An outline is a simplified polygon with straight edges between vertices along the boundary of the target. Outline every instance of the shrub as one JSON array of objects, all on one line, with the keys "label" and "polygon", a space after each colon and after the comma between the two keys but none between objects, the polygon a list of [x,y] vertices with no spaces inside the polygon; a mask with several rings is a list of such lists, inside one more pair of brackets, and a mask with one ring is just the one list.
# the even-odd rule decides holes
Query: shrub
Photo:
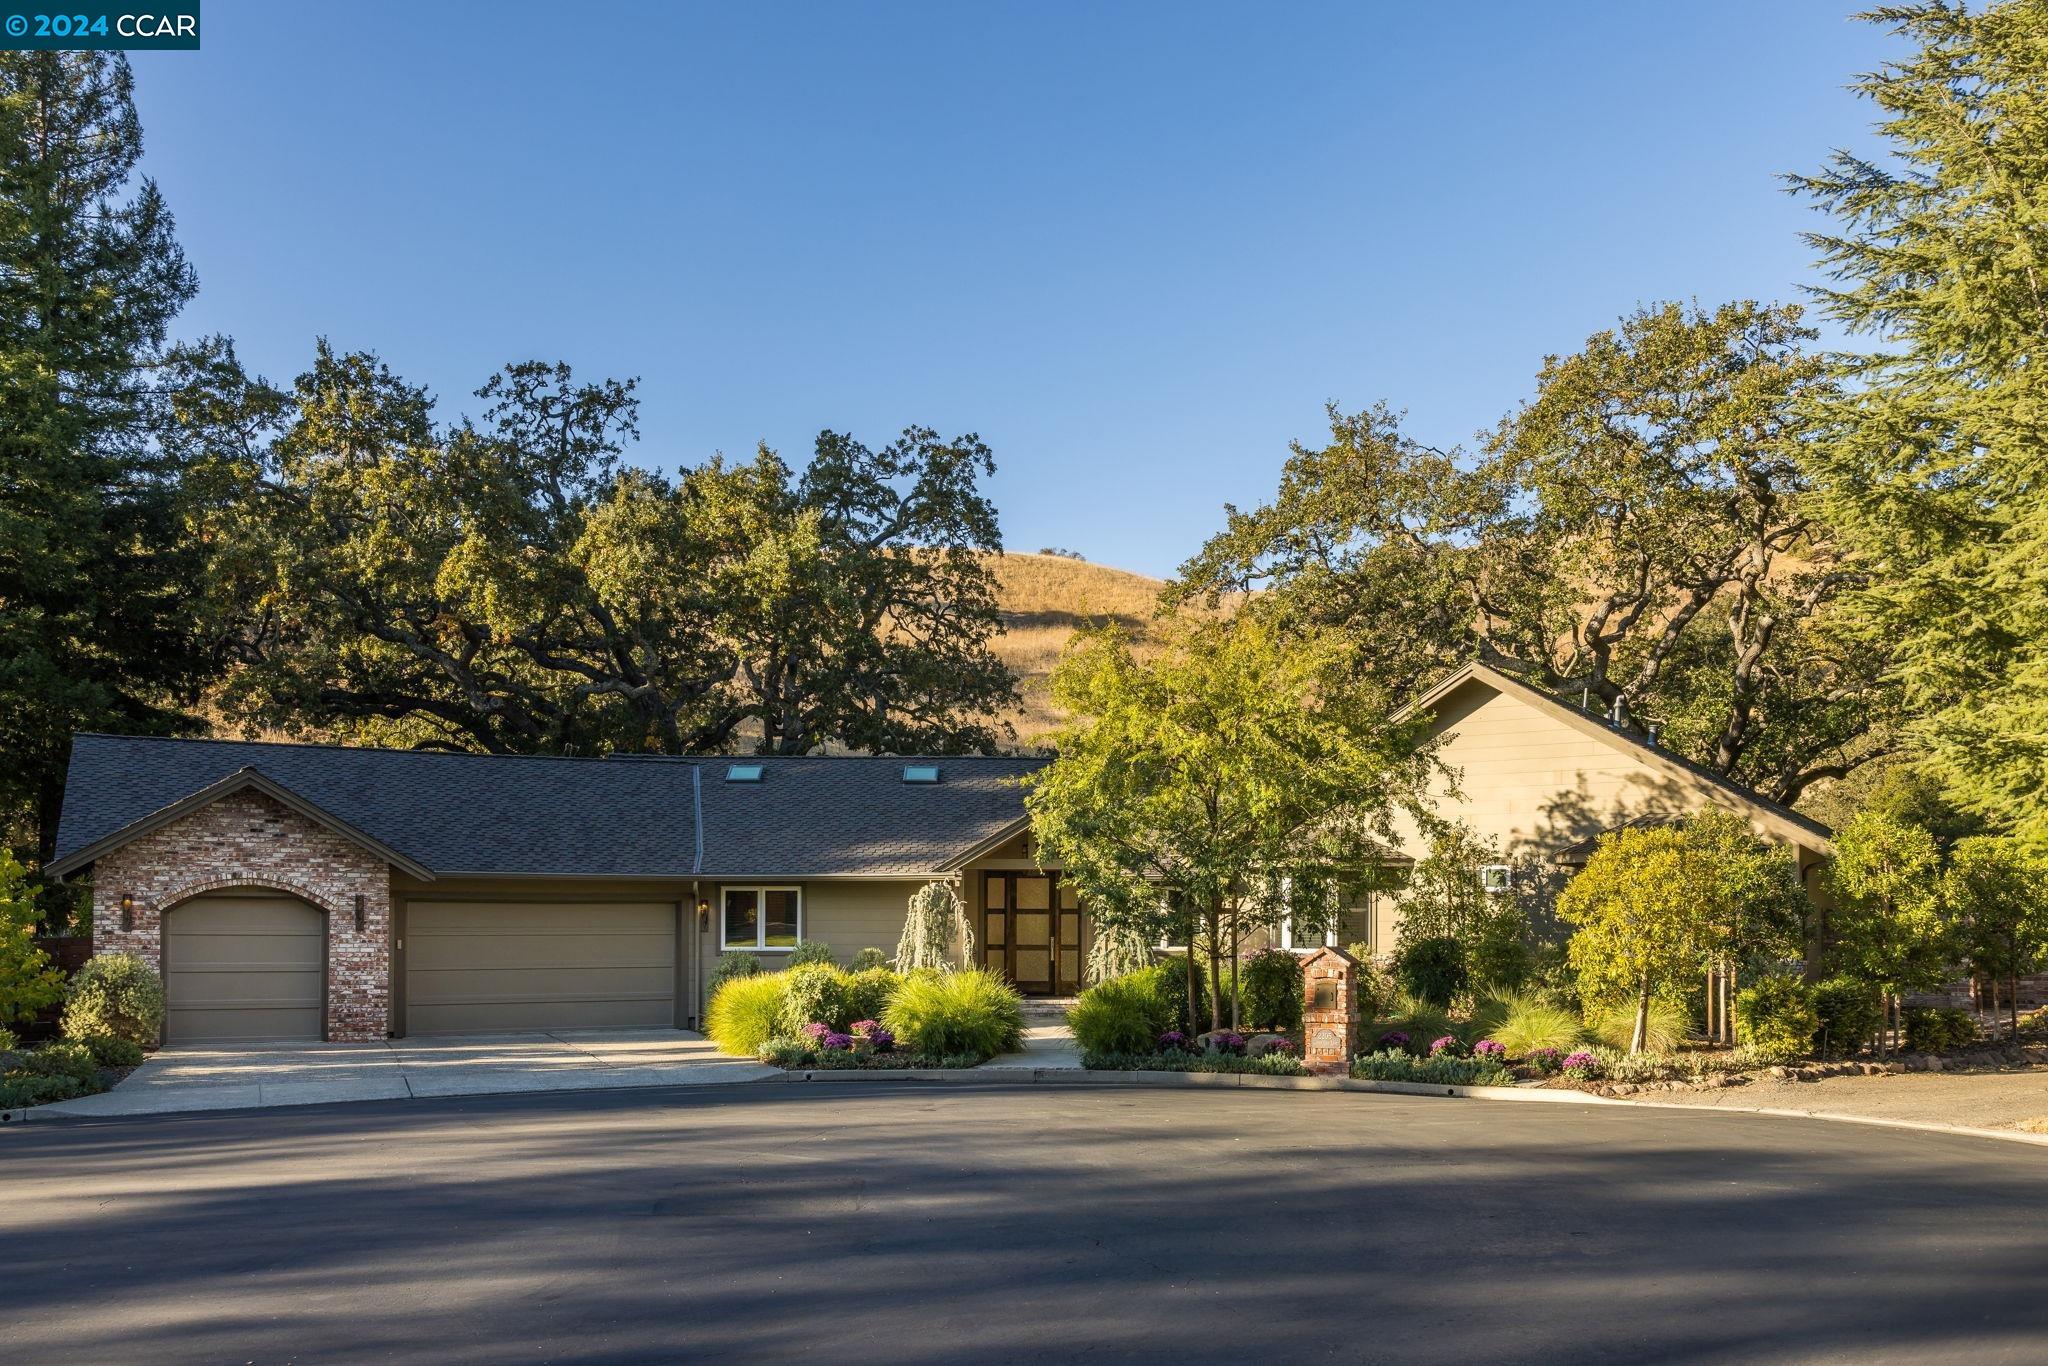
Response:
[{"label": "shrub", "polygon": [[1503,1064],[1507,1061],[1507,1051],[1504,1046],[1490,1039],[1484,1039],[1473,1045],[1473,1057],[1496,1063]]},{"label": "shrub", "polygon": [[888,1053],[894,1051],[895,1037],[891,1032],[874,1019],[864,1019],[855,1022],[850,1028],[850,1033],[857,1039],[863,1041],[880,1053]]},{"label": "shrub", "polygon": [[1164,1032],[1157,1037],[1157,1050],[1163,1053],[1194,1051],[1193,1040],[1183,1031],[1177,1029]]},{"label": "shrub", "polygon": [[1207,1051],[1228,1056],[1244,1056],[1246,1052],[1247,1040],[1242,1034],[1230,1031],[1222,1031],[1210,1034],[1206,1039]]},{"label": "shrub", "polygon": [[1454,1035],[1445,1035],[1432,1041],[1429,1047],[1429,1055],[1433,1057],[1443,1056],[1460,1057],[1465,1056],[1465,1047],[1462,1041]]},{"label": "shrub", "polygon": [[1396,955],[1394,977],[1401,989],[1409,996],[1440,1009],[1446,1008],[1469,984],[1470,975],[1465,948],[1458,940],[1447,937],[1421,938],[1403,945]]},{"label": "shrub", "polygon": [[835,960],[830,946],[825,941],[807,940],[798,941],[788,958],[788,964],[791,968],[810,965],[835,965]]},{"label": "shrub", "polygon": [[64,977],[35,939],[38,916],[34,892],[26,872],[11,851],[0,847],[0,1025],[34,1018],[40,1010],[64,998]]},{"label": "shrub", "polygon": [[1479,1058],[1463,1058],[1448,1054],[1439,1054],[1426,1058],[1417,1058],[1399,1051],[1386,1050],[1353,1059],[1349,1072],[1353,1079],[1459,1085],[1512,1085],[1512,1075],[1497,1061]]},{"label": "shrub", "polygon": [[1375,1020],[1361,1031],[1361,1036],[1377,1040],[1390,1032],[1400,1032],[1410,1041],[1431,1039],[1454,1032],[1453,1022],[1445,1010],[1413,998],[1396,996],[1388,1013]]},{"label": "shrub", "polygon": [[1539,1050],[1549,1050],[1560,1054],[1577,1046],[1582,1036],[1580,1021],[1573,1012],[1534,993],[1522,993],[1502,998],[1503,1014],[1487,1035],[1488,1039],[1502,1046],[1510,1056],[1526,1057]]},{"label": "shrub", "polygon": [[838,1031],[854,1018],[848,976],[835,966],[823,963],[809,963],[786,971],[779,1020],[779,1032],[790,1034],[798,1032],[808,1023],[822,1023]]},{"label": "shrub", "polygon": [[922,887],[910,897],[895,959],[898,968],[906,972],[916,969],[950,970],[954,944],[962,946],[966,961],[974,961],[973,940],[963,902],[947,882],[933,881]]},{"label": "shrub", "polygon": [[[1674,1049],[1690,1033],[1690,1016],[1683,1004],[1659,996],[1651,1001],[1644,1048],[1649,1052],[1666,1053]],[[1635,1021],[1635,1006],[1631,1001],[1603,1003],[1589,1008],[1586,1020],[1587,1030],[1599,1041],[1621,1050],[1627,1050],[1631,1044]]]},{"label": "shrub", "polygon": [[0,1053],[12,1051],[18,1046],[18,1038],[14,1031],[4,1026],[0,1026]]},{"label": "shrub", "polygon": [[1952,1009],[1910,1009],[1905,1014],[1905,1041],[1908,1050],[1918,1052],[1940,1052],[1972,1045],[1977,1039],[1977,1025],[1967,1011]]},{"label": "shrub", "polygon": [[143,1049],[130,1041],[107,1035],[90,1035],[78,1040],[79,1044],[86,1048],[100,1068],[134,1067],[140,1064],[144,1057]]},{"label": "shrub", "polygon": [[1022,1001],[1016,991],[1000,978],[982,969],[972,969],[950,974],[916,974],[906,978],[884,1016],[883,1022],[910,1052],[932,1055],[974,1055],[984,1058],[1019,1047],[1022,1036]]},{"label": "shrub", "polygon": [[708,994],[714,997],[724,984],[739,977],[757,975],[763,970],[760,961],[753,953],[733,951],[721,955],[710,977],[708,984]]},{"label": "shrub", "polygon": [[102,954],[89,959],[70,980],[62,1022],[63,1034],[75,1038],[98,1034],[110,1035],[143,1046],[154,1046],[162,1034],[164,995],[161,979],[154,967],[141,958],[127,954]]},{"label": "shrub", "polygon": [[1882,1008],[1875,988],[1857,979],[1838,976],[1817,983],[1811,990],[1810,997],[1818,1020],[1820,1047],[1828,1056],[1841,1057],[1859,1051],[1873,1040],[1881,1024]]},{"label": "shrub", "polygon": [[1300,960],[1291,952],[1278,948],[1262,950],[1252,955],[1243,963],[1240,979],[1240,1007],[1243,1023],[1254,1029],[1290,1032],[1301,1028],[1304,984]]},{"label": "shrub", "polygon": [[1807,988],[1798,979],[1787,976],[1767,976],[1738,992],[1735,1004],[1736,1031],[1739,1042],[1752,1048],[1758,1056],[1779,1062],[1807,1055],[1820,1022]]},{"label": "shrub", "polygon": [[760,1061],[772,1066],[787,1068],[803,1066],[813,1055],[813,1041],[778,1036],[764,1040],[758,1047],[756,1054]]},{"label": "shrub", "polygon": [[849,969],[855,973],[886,968],[888,964],[887,957],[879,947],[867,946],[860,949],[855,955]]},{"label": "shrub", "polygon": [[69,1099],[88,1094],[93,1090],[71,1078],[62,1076],[33,1075],[17,1071],[0,1078],[0,1110],[38,1105]]},{"label": "shrub", "polygon": [[1407,1032],[1396,1029],[1381,1033],[1376,1041],[1379,1049],[1386,1050],[1405,1051],[1410,1047],[1412,1040]]},{"label": "shrub", "polygon": [[741,976],[727,981],[710,1000],[706,1015],[706,1032],[724,1053],[740,1056],[756,1056],[766,1042],[780,1033],[778,1026],[786,974],[777,973]]},{"label": "shrub", "polygon": [[887,967],[875,966],[849,973],[844,980],[847,997],[847,1014],[854,1019],[880,1020],[902,980]]},{"label": "shrub", "polygon": [[1180,1023],[1180,1012],[1167,993],[1167,975],[1158,968],[1150,968],[1102,982],[1083,991],[1066,1017],[1082,1050],[1110,1053],[1139,1053],[1147,1051],[1159,1038]]},{"label": "shrub", "polygon": [[[1159,974],[1159,990],[1162,998],[1174,1012],[1173,1026],[1191,1034],[1207,1028],[1208,1023],[1206,987],[1206,973],[1182,954],[1166,957],[1153,968]],[[1196,1011],[1199,1021],[1189,1015],[1187,1004],[1187,981],[1191,974],[1195,977]]]},{"label": "shrub", "polygon": [[1255,1058],[1215,1053],[1164,1052],[1160,1053],[1084,1052],[1082,1056],[1083,1067],[1092,1070],[1145,1071],[1291,1076],[1307,1076],[1308,1070],[1298,1059],[1286,1053],[1270,1052]]},{"label": "shrub", "polygon": [[1582,1080],[1597,1078],[1601,1072],[1601,1062],[1596,1056],[1589,1052],[1581,1050],[1572,1053],[1563,1058],[1559,1068],[1565,1075]]},{"label": "shrub", "polygon": [[1551,1075],[1561,1069],[1564,1054],[1559,1048],[1545,1046],[1529,1050],[1522,1061],[1543,1075]]},{"label": "shrub", "polygon": [[99,1090],[99,1066],[90,1049],[80,1042],[58,1041],[49,1043],[20,1056],[12,1075],[23,1074],[30,1076],[70,1078],[89,1090]]}]

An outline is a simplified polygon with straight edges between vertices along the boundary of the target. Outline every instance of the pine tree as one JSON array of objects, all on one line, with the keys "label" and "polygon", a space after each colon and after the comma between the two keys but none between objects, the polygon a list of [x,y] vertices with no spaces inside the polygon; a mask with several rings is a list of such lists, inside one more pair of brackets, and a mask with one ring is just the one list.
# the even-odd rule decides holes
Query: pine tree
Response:
[{"label": "pine tree", "polygon": [[1875,160],[1840,152],[1824,172],[1791,180],[1836,218],[1835,231],[1809,235],[1836,283],[1818,292],[1833,317],[1870,341],[1869,352],[1849,359],[1843,389],[1825,406],[1831,428],[1816,469],[1836,523],[1861,553],[1869,586],[1858,598],[1866,641],[1893,648],[1924,743],[1940,776],[1970,811],[2037,844],[2048,836],[2048,512],[2048,195],[2048,0],[2012,0],[1980,9],[1934,0],[1878,9],[1866,17],[1896,29],[1915,49],[1855,85],[1881,112],[1886,154]]},{"label": "pine tree", "polygon": [[151,181],[131,182],[142,148],[130,68],[118,54],[87,52],[0,52],[0,755],[0,795],[9,825],[29,830],[43,859],[53,848],[69,736],[81,729],[162,730],[172,728],[203,663],[193,622],[197,583],[180,521],[178,469],[156,438],[161,405],[155,380],[170,322],[197,288],[161,196]]}]

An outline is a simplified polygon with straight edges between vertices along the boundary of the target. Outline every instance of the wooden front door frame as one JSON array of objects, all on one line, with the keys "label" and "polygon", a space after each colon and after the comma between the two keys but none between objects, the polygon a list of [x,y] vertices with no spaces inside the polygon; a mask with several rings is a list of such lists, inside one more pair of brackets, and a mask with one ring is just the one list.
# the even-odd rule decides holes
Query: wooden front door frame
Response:
[{"label": "wooden front door frame", "polygon": [[[1077,898],[1073,909],[1061,908],[1061,877],[1057,870],[1006,869],[983,871],[980,894],[981,918],[976,930],[981,942],[981,962],[984,967],[997,966],[989,960],[989,950],[994,947],[988,934],[990,917],[1002,916],[1004,930],[1000,968],[1006,978],[1027,994],[1043,994],[1057,997],[1072,995],[1080,990],[1083,971],[1082,952],[1086,934],[1085,913]],[[1047,880],[1047,909],[1050,924],[1048,948],[1049,962],[1047,982],[1022,984],[1016,971],[1016,885],[1019,878],[1042,878]],[[988,887],[999,881],[1004,887],[1001,907],[992,905]],[[1062,955],[1070,949],[1074,955],[1073,972],[1063,971]]]}]

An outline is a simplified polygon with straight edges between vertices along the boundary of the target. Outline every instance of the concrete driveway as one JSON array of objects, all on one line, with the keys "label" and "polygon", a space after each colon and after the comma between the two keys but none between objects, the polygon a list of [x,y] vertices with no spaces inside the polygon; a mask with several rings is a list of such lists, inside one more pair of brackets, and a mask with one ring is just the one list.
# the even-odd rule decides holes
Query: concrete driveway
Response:
[{"label": "concrete driveway", "polygon": [[42,1112],[79,1116],[116,1116],[429,1097],[668,1086],[755,1080],[776,1074],[772,1068],[719,1055],[715,1046],[694,1032],[664,1029],[505,1034],[409,1039],[363,1044],[172,1046],[159,1050],[111,1092],[42,1107]]}]

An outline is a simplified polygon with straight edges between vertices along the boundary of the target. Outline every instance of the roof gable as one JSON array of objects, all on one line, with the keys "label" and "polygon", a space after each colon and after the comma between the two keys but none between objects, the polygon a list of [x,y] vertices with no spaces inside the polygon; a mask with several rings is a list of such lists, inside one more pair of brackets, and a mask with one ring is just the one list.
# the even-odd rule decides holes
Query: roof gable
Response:
[{"label": "roof gable", "polygon": [[1397,714],[1403,717],[1426,712],[1432,717],[1432,728],[1437,734],[1454,727],[1455,718],[1478,708],[1477,694],[1488,693],[1508,698],[1559,725],[1596,740],[1658,778],[1696,791],[1702,799],[1734,809],[1777,837],[1828,854],[1833,854],[1832,831],[1826,826],[1664,748],[1658,747],[1515,677],[1474,661],[1449,674]]}]

